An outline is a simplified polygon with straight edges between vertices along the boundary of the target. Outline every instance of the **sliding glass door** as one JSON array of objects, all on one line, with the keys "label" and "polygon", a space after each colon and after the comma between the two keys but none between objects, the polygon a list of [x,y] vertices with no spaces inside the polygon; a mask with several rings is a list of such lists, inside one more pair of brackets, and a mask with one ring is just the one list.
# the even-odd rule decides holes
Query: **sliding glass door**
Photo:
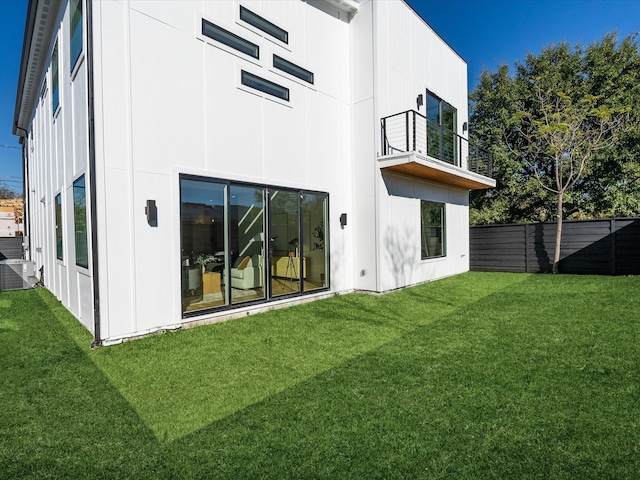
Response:
[{"label": "sliding glass door", "polygon": [[182,313],[187,316],[206,310],[226,308],[249,302],[262,302],[284,296],[298,295],[329,287],[327,230],[328,194],[241,183],[183,175],[180,180],[181,254],[181,281]]},{"label": "sliding glass door", "polygon": [[271,275],[271,290],[273,297],[301,291],[300,282],[304,274],[304,258],[301,254],[300,233],[299,195],[297,191],[290,191],[271,189],[270,194],[270,209]]},{"label": "sliding glass door", "polygon": [[328,198],[327,194],[303,193],[301,199],[303,243],[305,279],[302,287],[305,292],[324,288],[328,286],[327,264],[328,260],[328,238],[326,234],[328,207]]},{"label": "sliding glass door", "polygon": [[183,313],[228,305],[228,296],[225,291],[222,275],[225,268],[229,250],[227,243],[227,214],[226,199],[228,187],[224,184],[213,182],[188,179],[182,179],[181,184],[181,257],[182,283],[182,301]]},{"label": "sliding glass door", "polygon": [[230,185],[230,265],[231,303],[236,304],[265,298],[264,280],[265,276],[264,243],[264,222],[265,214],[264,201],[265,189],[256,187]]}]

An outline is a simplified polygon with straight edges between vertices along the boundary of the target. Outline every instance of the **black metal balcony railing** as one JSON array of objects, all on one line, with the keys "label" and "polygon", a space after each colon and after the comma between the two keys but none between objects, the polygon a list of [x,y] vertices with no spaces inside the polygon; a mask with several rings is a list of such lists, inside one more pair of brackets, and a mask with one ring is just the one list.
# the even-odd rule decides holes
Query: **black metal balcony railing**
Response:
[{"label": "black metal balcony railing", "polygon": [[383,155],[405,152],[417,152],[450,164],[488,177],[492,176],[492,159],[491,154],[472,144],[465,138],[429,120],[423,115],[413,109],[386,117],[381,120],[382,134],[382,151]]}]

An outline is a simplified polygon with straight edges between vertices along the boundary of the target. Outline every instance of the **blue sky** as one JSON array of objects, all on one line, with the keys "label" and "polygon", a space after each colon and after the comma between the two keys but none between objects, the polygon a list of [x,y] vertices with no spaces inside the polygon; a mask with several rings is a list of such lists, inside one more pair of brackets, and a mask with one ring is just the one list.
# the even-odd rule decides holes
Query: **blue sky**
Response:
[{"label": "blue sky", "polygon": [[[621,38],[640,30],[640,0],[409,0],[410,4],[432,27],[448,43],[467,61],[469,72],[469,88],[473,89],[480,72],[486,68],[494,71],[498,65],[505,63],[512,65],[530,52],[537,53],[545,46],[565,40],[572,44],[588,44],[600,39],[608,32],[617,31]],[[12,135],[13,114],[26,11],[27,0],[0,0],[0,182],[22,193],[21,174],[21,154],[17,138]]]}]

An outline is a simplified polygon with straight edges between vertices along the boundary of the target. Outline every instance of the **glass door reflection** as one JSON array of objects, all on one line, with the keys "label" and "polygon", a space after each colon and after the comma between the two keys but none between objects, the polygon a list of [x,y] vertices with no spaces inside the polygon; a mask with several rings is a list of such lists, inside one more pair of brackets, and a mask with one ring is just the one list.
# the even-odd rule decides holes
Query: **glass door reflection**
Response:
[{"label": "glass door reflection", "polygon": [[271,293],[272,297],[301,292],[300,279],[303,278],[305,269],[304,258],[301,251],[300,234],[299,196],[298,192],[282,190],[270,190],[270,215],[271,265]]},{"label": "glass door reflection", "polygon": [[264,239],[265,223],[264,206],[265,189],[252,187],[232,185],[228,188],[230,193],[229,208],[229,238],[230,250],[228,255],[230,268],[229,274],[225,276],[225,281],[230,280],[231,303],[236,304],[265,298],[265,266]]}]

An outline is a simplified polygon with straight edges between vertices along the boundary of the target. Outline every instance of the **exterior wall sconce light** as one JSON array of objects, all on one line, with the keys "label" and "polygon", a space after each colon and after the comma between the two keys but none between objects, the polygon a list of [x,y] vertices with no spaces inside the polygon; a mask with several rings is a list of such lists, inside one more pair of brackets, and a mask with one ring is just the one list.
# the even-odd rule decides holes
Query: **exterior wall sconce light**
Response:
[{"label": "exterior wall sconce light", "polygon": [[419,94],[416,99],[417,108],[419,111],[420,107],[424,104],[424,99],[423,94]]},{"label": "exterior wall sconce light", "polygon": [[468,122],[464,122],[462,126],[463,133],[467,131],[468,129]]},{"label": "exterior wall sconce light", "polygon": [[340,220],[341,228],[344,228],[347,224],[347,215],[346,213],[342,213],[340,216]]},{"label": "exterior wall sconce light", "polygon": [[146,203],[145,212],[147,219],[148,224],[152,227],[157,227],[157,208],[155,200],[147,200]]}]

